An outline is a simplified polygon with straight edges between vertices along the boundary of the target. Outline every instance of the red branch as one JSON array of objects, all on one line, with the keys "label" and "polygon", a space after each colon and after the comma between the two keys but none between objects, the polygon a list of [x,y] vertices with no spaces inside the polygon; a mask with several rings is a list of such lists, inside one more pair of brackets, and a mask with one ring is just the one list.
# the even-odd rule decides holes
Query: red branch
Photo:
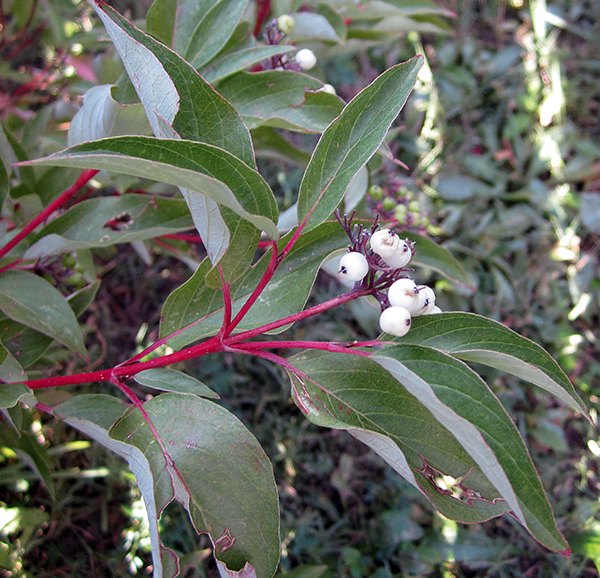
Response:
[{"label": "red branch", "polygon": [[27,225],[12,239],[3,247],[0,250],[0,258],[4,257],[12,249],[32,232],[37,226],[45,221],[53,212],[62,207],[79,191],[83,188],[83,186],[99,172],[98,170],[84,170],[74,184],[63,192],[60,196],[47,207],[32,221]]},{"label": "red branch", "polygon": [[253,31],[253,34],[256,38],[260,32],[261,27],[270,12],[271,8],[271,0],[257,0],[257,13],[255,27]]}]

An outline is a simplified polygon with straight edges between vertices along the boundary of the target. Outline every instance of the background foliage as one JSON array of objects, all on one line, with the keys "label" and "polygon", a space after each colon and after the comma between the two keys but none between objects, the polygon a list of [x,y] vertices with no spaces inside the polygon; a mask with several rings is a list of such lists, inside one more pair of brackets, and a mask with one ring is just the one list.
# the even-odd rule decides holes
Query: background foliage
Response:
[{"label": "background foliage", "polygon": [[[600,298],[599,267],[598,137],[600,8],[595,2],[449,3],[444,4],[457,17],[431,22],[392,40],[369,30],[334,45],[314,43],[320,61],[315,76],[333,85],[346,102],[385,68],[419,53],[427,57],[424,72],[401,117],[404,127],[388,145],[410,169],[394,172],[431,222],[427,229],[459,258],[477,291],[454,285],[433,273],[421,280],[435,285],[442,309],[472,311],[497,319],[547,348],[595,408],[600,382],[597,336]],[[304,576],[436,576],[598,575],[598,434],[581,418],[543,393],[494,370],[481,369],[525,436],[560,525],[575,553],[569,558],[543,551],[507,516],[482,525],[462,526],[439,516],[377,456],[342,431],[320,429],[305,420],[290,400],[289,382],[279,369],[260,359],[223,354],[185,368],[221,395],[224,404],[253,431],[275,466],[282,507],[283,573],[305,563]],[[149,562],[148,533],[135,483],[124,463],[60,422],[25,413],[21,414],[32,439],[11,440],[9,430],[3,431],[2,502],[3,567],[13,575],[123,575],[139,573]],[[66,124],[80,105],[79,98],[94,82],[116,82],[122,70],[116,55],[96,40],[92,11],[84,4],[65,0],[38,7],[36,2],[16,2],[3,8],[11,16],[2,33],[2,120],[10,133],[20,134],[24,159],[64,148]],[[82,263],[64,282],[73,287],[92,269],[103,281],[85,323],[93,363],[115,365],[157,337],[160,304],[192,273],[184,264],[198,260],[198,249],[180,240],[164,240],[144,249],[140,244],[105,248],[94,263]],[[297,323],[292,330],[296,339],[341,341],[371,337],[376,321],[358,301],[331,316]],[[173,505],[162,521],[168,547],[187,552],[186,576],[212,575],[206,543],[198,539],[187,517]],[[259,166],[286,209],[299,183],[306,154],[297,149],[297,166],[278,160],[275,147],[266,146]],[[20,195],[12,191],[11,219],[25,222],[40,209],[31,191],[35,177],[24,168]],[[58,167],[44,178],[48,199],[74,182],[78,171]],[[339,294],[338,282],[320,272],[309,305]],[[71,360],[58,347],[46,363],[69,372]],[[42,485],[21,457],[39,447],[36,465],[47,485]],[[138,181],[122,176],[99,187],[125,189]],[[60,402],[61,390],[47,391],[47,406]],[[389,165],[383,164],[379,176],[381,185],[388,183]],[[237,87],[224,83],[223,95],[233,97]],[[271,122],[277,127],[300,120],[287,118]],[[264,121],[247,115],[243,119],[259,127]],[[3,339],[10,335],[10,324],[3,324]],[[274,137],[265,125],[265,143]],[[29,451],[14,451],[23,443]]]}]

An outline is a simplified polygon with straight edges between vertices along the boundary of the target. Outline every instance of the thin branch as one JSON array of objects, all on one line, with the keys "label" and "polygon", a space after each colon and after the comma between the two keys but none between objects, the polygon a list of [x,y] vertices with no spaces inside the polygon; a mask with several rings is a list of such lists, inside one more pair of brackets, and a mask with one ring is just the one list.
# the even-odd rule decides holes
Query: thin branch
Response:
[{"label": "thin branch", "polygon": [[270,261],[264,274],[250,296],[244,304],[233,320],[228,326],[226,331],[223,335],[224,338],[231,334],[231,333],[241,321],[248,311],[256,301],[273,276],[280,263],[278,255],[277,243],[271,240],[271,245],[272,251]]},{"label": "thin branch", "polygon": [[371,295],[371,290],[361,290],[359,291],[353,291],[343,294],[325,302],[300,312],[274,322],[232,336],[224,341],[229,346],[286,325],[312,316],[362,296]]},{"label": "thin branch", "polygon": [[8,253],[34,230],[37,226],[45,221],[53,212],[62,207],[96,175],[100,171],[96,170],[83,170],[76,182],[72,186],[67,189],[32,221],[27,225],[12,239],[3,247],[0,250],[0,259]]}]

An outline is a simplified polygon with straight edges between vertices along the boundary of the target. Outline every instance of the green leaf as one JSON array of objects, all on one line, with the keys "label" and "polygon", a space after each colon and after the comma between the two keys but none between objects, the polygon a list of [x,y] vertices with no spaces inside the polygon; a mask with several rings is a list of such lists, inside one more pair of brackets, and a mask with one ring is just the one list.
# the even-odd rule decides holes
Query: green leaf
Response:
[{"label": "green leaf", "polygon": [[414,242],[416,252],[411,263],[430,268],[463,285],[472,291],[476,290],[462,266],[450,252],[446,248],[439,245],[429,238],[414,232],[406,231],[401,234]]},{"label": "green leaf", "polygon": [[311,12],[297,12],[290,15],[294,18],[295,24],[293,29],[289,34],[291,42],[301,42],[311,40],[318,40],[323,42],[336,43],[342,42],[333,26],[324,15]]},{"label": "green leaf", "polygon": [[302,167],[306,167],[310,159],[310,154],[295,147],[286,140],[281,134],[271,127],[263,126],[252,131],[252,135],[257,157],[268,158],[294,163]]},{"label": "green leaf", "polygon": [[[23,381],[27,379],[27,375],[20,364],[6,348],[0,343],[0,357],[2,360],[0,364],[0,379],[6,383],[14,383]],[[26,402],[29,406],[31,400],[26,400]],[[4,387],[1,384],[0,387]],[[30,404],[33,405],[34,402]]]},{"label": "green leaf", "polygon": [[93,87],[84,94],[83,105],[71,121],[68,132],[68,144],[71,146],[92,140],[123,135],[150,135],[151,131],[144,108],[141,104],[122,105],[115,100],[112,95],[113,85],[102,85]]},{"label": "green leaf", "polygon": [[146,178],[200,192],[211,199],[230,208],[234,212],[274,238],[279,238],[275,222],[278,213],[275,199],[268,185],[257,172],[227,151],[204,143],[180,140],[160,139],[138,136],[105,139],[75,146],[49,156],[29,162],[32,164],[92,168]]},{"label": "green leaf", "polygon": [[32,469],[42,482],[53,499],[55,499],[55,488],[52,476],[51,469],[52,462],[48,454],[47,448],[40,443],[36,435],[27,428],[23,428],[17,433],[11,424],[10,426],[6,420],[0,420],[0,445],[9,447],[14,450],[20,458],[28,467]]},{"label": "green leaf", "polygon": [[250,166],[254,166],[252,144],[248,130],[234,108],[207,83],[189,63],[165,46],[139,30],[106,4],[96,4],[96,9],[114,43],[143,104],[154,132],[158,136],[166,136],[160,118],[183,139],[195,140],[223,148],[238,157]]},{"label": "green leaf", "polygon": [[[347,429],[378,452],[405,478],[423,491],[443,515],[462,521],[481,521],[498,515],[509,509],[529,530],[536,539],[552,550],[565,552],[569,547],[557,529],[542,487],[520,435],[499,402],[483,381],[463,363],[431,348],[397,345],[383,350],[369,359],[347,354],[300,354],[290,359],[291,364],[303,373],[293,375],[294,393],[297,403],[313,422],[329,427]],[[454,478],[454,484],[444,487],[440,479],[444,475]],[[375,370],[371,364],[379,364],[380,370]]]},{"label": "green leaf", "polygon": [[[24,383],[2,383],[0,386],[0,408],[4,409],[14,407],[17,403],[22,402],[29,404],[29,402],[34,401],[33,392]],[[4,356],[6,356],[6,350],[4,350]]]},{"label": "green leaf", "polygon": [[210,62],[220,51],[224,47],[236,28],[249,0],[219,0],[204,16],[195,28],[185,52],[185,59],[195,67],[200,68]]},{"label": "green leaf", "polygon": [[413,86],[422,63],[422,57],[416,57],[407,62],[393,67],[381,75],[370,85],[362,91],[346,106],[341,114],[326,130],[319,141],[304,175],[300,188],[298,203],[298,219],[300,223],[306,221],[307,231],[327,219],[340,202],[352,178],[377,150],[383,141],[390,126],[401,110]]},{"label": "green leaf", "polygon": [[[541,544],[554,551],[566,552],[568,545],[556,526],[551,509],[547,501],[545,493],[522,438],[500,402],[479,376],[463,363],[435,349],[420,346],[400,344],[386,348],[372,358],[389,372],[435,416],[437,420],[451,432],[476,462],[485,476],[491,481],[511,507],[513,514]],[[468,486],[470,475],[462,482]]]},{"label": "green leaf", "polygon": [[202,77],[208,82],[213,85],[232,75],[273,56],[287,53],[295,50],[295,46],[285,45],[268,45],[266,46],[256,46],[242,49],[232,53],[225,54],[215,60],[208,66],[201,70]]},{"label": "green leaf", "polygon": [[580,412],[590,420],[587,409],[567,377],[555,360],[540,346],[496,321],[471,313],[455,312],[432,316],[422,316],[414,319],[410,332],[402,338],[402,342],[425,345],[448,353],[463,360],[481,363],[518,377],[540,387],[549,392],[576,411]]},{"label": "green leaf", "polygon": [[6,168],[3,162],[0,162],[0,207],[2,206],[7,195],[10,189],[10,178]]},{"label": "green leaf", "polygon": [[70,349],[83,357],[88,358],[79,326],[74,313],[62,295],[49,283],[40,277],[29,272],[9,270],[3,272],[0,276],[0,309],[10,318],[33,328],[57,340]]},{"label": "green leaf", "polygon": [[340,97],[324,92],[309,92],[319,90],[322,86],[321,82],[314,78],[305,74],[291,71],[274,70],[257,73],[240,73],[225,80],[219,84],[219,91],[238,111],[250,129],[264,125],[287,129],[314,132],[322,132],[342,111],[344,104]]},{"label": "green leaf", "polygon": [[[195,69],[178,55],[133,26],[112,9],[103,4],[103,9],[96,8],[114,42],[145,109],[155,135],[170,138],[180,138],[203,142],[227,150],[251,167],[256,167],[249,132],[236,110],[206,82],[201,78]],[[184,197],[190,206],[195,224],[214,265],[223,257],[233,239],[225,221],[213,199],[208,198],[202,203],[192,198],[200,195],[191,193],[184,187],[180,186]],[[215,2],[199,2],[192,6],[188,3],[178,7],[175,46],[186,26],[194,26],[209,11]],[[223,267],[228,276],[235,277],[236,273]],[[231,223],[233,228],[238,228],[238,218]],[[192,29],[185,37],[186,46]],[[247,258],[244,267],[251,262]]]},{"label": "green leaf", "polygon": [[178,574],[178,559],[174,552],[164,547],[160,540],[158,522],[164,505],[161,501],[161,496],[156,494],[152,471],[149,461],[142,451],[135,446],[111,438],[108,431],[123,415],[127,407],[115,397],[101,394],[84,394],[76,396],[53,408],[53,413],[68,424],[100,443],[127,461],[135,477],[144,500],[147,514],[152,553],[153,571],[153,578],[172,578]]},{"label": "green leaf", "polygon": [[198,395],[207,398],[218,399],[219,395],[202,382],[184,373],[174,370],[166,368],[158,368],[140,372],[132,377],[136,382],[142,385],[156,389],[169,392]]},{"label": "green leaf", "polygon": [[25,252],[25,258],[30,259],[82,249],[109,246],[113,244],[144,240],[167,234],[188,230],[192,225],[187,205],[181,199],[172,199],[150,195],[126,194],[115,197],[105,197],[90,199],[77,204],[44,227],[34,238],[34,244]]},{"label": "green leaf", "polygon": [[146,19],[146,29],[148,33],[167,46],[171,45],[173,39],[176,17],[177,6],[178,6],[177,0],[154,0],[148,11]]},{"label": "green leaf", "polygon": [[189,512],[197,531],[209,533],[215,547],[215,557],[234,570],[239,570],[248,562],[255,569],[257,576],[272,576],[277,568],[279,557],[279,512],[277,491],[270,462],[255,438],[233,414],[212,402],[196,396],[172,394],[163,394],[144,403],[144,409],[159,439],[154,435],[138,408],[131,410],[110,430],[111,437],[142,449],[150,464],[160,510],[174,499],[180,501]]},{"label": "green leaf", "polygon": [[[297,376],[291,371],[294,401],[310,421],[320,426],[346,430],[375,451],[405,479],[424,494],[444,516],[470,523],[485,521],[511,509],[500,499],[501,495],[481,471],[479,467],[449,431],[411,394],[387,371],[371,359],[354,355],[318,352],[304,352],[288,359],[292,366],[301,372]],[[437,480],[442,474],[458,479],[468,474],[468,488],[479,495],[469,502],[465,496],[455,497],[444,491]]]}]

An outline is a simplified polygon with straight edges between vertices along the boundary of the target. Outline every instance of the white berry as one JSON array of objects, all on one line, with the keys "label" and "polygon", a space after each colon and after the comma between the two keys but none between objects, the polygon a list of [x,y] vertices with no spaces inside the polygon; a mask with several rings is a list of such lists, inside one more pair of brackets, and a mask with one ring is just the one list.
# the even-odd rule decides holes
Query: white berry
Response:
[{"label": "white berry", "polygon": [[410,328],[411,324],[411,316],[408,310],[403,307],[398,307],[392,306],[383,311],[380,317],[380,327],[383,332],[399,337],[406,335]]},{"label": "white berry", "polygon": [[411,261],[412,257],[412,250],[410,246],[407,241],[400,241],[393,255],[389,257],[382,257],[385,262],[389,267],[396,268],[402,268],[406,266]]},{"label": "white berry", "polygon": [[339,276],[350,281],[360,281],[366,276],[369,270],[369,265],[367,259],[362,253],[356,252],[347,252],[340,260],[338,271]]},{"label": "white berry", "polygon": [[417,302],[417,286],[415,282],[408,278],[403,278],[394,282],[390,287],[388,291],[388,298],[391,305],[405,308],[411,313]]},{"label": "white berry", "polygon": [[431,311],[425,314],[439,314],[443,312],[437,305],[434,305],[434,306]]},{"label": "white berry", "polygon": [[321,92],[325,92],[333,95],[337,95],[336,90],[334,86],[326,83],[325,85],[324,83],[320,90]]},{"label": "white berry", "polygon": [[309,49],[305,48],[298,51],[295,56],[296,61],[300,66],[304,70],[308,70],[312,69],[315,65],[317,61],[315,54]]},{"label": "white berry", "polygon": [[412,311],[413,316],[418,316],[431,313],[435,305],[435,294],[433,290],[429,287],[425,286],[420,286],[418,289],[417,303]]},{"label": "white berry", "polygon": [[394,231],[387,229],[379,229],[371,235],[370,244],[372,250],[384,259],[392,257],[396,252],[400,243],[400,240],[398,236]]}]

